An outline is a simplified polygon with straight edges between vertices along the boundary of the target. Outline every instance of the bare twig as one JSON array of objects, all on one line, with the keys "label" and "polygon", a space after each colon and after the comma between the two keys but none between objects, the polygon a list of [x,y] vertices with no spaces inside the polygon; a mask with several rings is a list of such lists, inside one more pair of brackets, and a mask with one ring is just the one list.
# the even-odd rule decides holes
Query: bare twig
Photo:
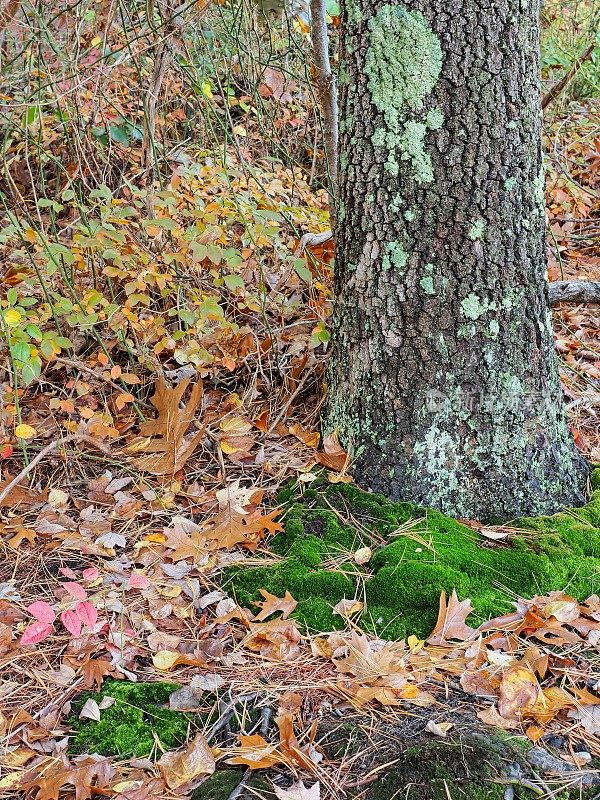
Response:
[{"label": "bare twig", "polygon": [[330,213],[333,225],[335,221],[335,206],[337,190],[338,127],[338,108],[335,78],[332,72],[329,59],[328,38],[326,19],[326,5],[325,0],[311,0],[310,4],[311,14],[311,35],[312,41],[319,101],[322,113],[325,150],[329,169],[330,183]]},{"label": "bare twig", "polygon": [[584,63],[591,58],[596,45],[594,41],[586,49],[579,58],[575,60],[567,72],[544,96],[541,104],[543,110],[557,97],[561,94],[564,89],[576,74]]},{"label": "bare twig", "polygon": [[102,443],[85,434],[71,434],[61,439],[56,439],[45,447],[32,459],[30,463],[23,468],[20,473],[3,488],[0,492],[0,504],[17,485],[49,454],[61,446],[70,442],[83,441],[98,449],[105,454],[112,457],[113,455],[108,447]]}]

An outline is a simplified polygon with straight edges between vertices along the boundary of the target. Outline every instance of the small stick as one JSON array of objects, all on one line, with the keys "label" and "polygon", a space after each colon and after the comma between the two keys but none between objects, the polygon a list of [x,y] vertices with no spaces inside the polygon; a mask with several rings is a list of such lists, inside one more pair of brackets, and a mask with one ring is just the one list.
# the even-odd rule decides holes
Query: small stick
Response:
[{"label": "small stick", "polygon": [[44,458],[56,449],[69,442],[83,441],[98,449],[105,454],[112,457],[113,455],[108,447],[89,436],[84,434],[70,434],[62,439],[58,439],[52,442],[42,449],[21,472],[0,491],[0,505],[8,495]]},{"label": "small stick", "polygon": [[542,100],[541,106],[543,110],[560,94],[586,61],[590,59],[596,46],[595,41],[587,47],[587,48],[581,56],[577,58],[562,79],[557,82],[544,96]]},{"label": "small stick", "polygon": [[243,792],[247,785],[248,781],[251,776],[251,769],[247,768],[242,777],[239,783],[233,790],[229,795],[228,800],[239,800],[241,797]]}]

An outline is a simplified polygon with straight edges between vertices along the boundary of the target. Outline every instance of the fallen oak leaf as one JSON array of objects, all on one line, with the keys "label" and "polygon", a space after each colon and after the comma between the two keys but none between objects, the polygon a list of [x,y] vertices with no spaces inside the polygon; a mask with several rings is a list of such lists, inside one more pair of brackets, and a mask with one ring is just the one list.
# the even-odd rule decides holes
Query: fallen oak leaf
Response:
[{"label": "fallen oak leaf", "polygon": [[298,604],[287,589],[283,598],[279,598],[264,589],[260,589],[259,592],[264,597],[264,601],[255,603],[262,609],[255,617],[256,622],[261,622],[265,620],[274,613],[281,611],[282,615],[281,619],[285,620]]},{"label": "fallen oak leaf", "polygon": [[334,606],[332,610],[334,614],[339,615],[345,618],[348,618],[361,611],[364,607],[364,603],[356,599],[349,599],[343,598]]},{"label": "fallen oak leaf", "polygon": [[274,785],[273,790],[278,800],[320,800],[320,782],[314,784],[309,788],[301,781],[292,785],[287,789],[282,789]]},{"label": "fallen oak leaf", "polygon": [[179,407],[191,379],[187,378],[171,389],[162,376],[157,379],[155,393],[149,400],[158,412],[157,418],[143,422],[139,425],[140,437],[127,448],[129,452],[145,452],[143,456],[136,458],[133,462],[137,468],[155,475],[173,475],[181,469],[199,445],[204,436],[204,426],[186,439],[186,434],[194,418],[203,396],[203,384],[199,380],[193,387],[186,408]]},{"label": "fallen oak leaf", "polygon": [[476,635],[477,631],[465,624],[465,620],[473,610],[470,599],[459,601],[454,588],[446,605],[446,594],[443,590],[440,597],[438,618],[434,629],[426,641],[430,644],[439,645],[448,643],[448,639],[453,639],[461,641],[465,641]]},{"label": "fallen oak leaf", "polygon": [[216,770],[215,758],[206,740],[202,734],[197,734],[190,744],[184,750],[165,752],[157,763],[168,788],[181,792],[185,789],[186,794],[193,790],[197,779],[211,774]]}]

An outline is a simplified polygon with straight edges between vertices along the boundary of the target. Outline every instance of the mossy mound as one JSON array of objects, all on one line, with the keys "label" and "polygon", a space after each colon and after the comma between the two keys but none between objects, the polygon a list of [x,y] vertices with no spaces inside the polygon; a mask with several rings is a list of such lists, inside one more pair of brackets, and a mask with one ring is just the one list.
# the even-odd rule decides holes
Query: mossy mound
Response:
[{"label": "mossy mound", "polygon": [[[240,784],[245,774],[245,770],[224,768],[217,771],[212,775],[197,789],[191,794],[191,800],[229,800],[233,793]],[[240,800],[244,798],[250,798],[273,797],[272,784],[259,774],[254,774],[245,784],[245,788],[239,796]]]},{"label": "mossy mound", "polygon": [[[177,689],[178,685],[166,682],[146,683],[135,683],[127,681],[106,680],[100,692],[85,692],[76,697],[72,704],[73,711],[68,720],[69,725],[76,732],[70,744],[70,753],[97,753],[101,755],[132,756],[140,757],[149,755],[156,747],[157,738],[165,750],[176,748],[186,741],[192,718],[189,714],[168,710],[169,695]],[[107,696],[115,699],[114,704],[101,711],[100,722],[78,717],[86,701],[91,697],[99,704]]]},{"label": "mossy mound", "polygon": [[[483,538],[473,530],[435,510],[421,508],[409,503],[396,503],[346,484],[320,485],[297,496],[293,487],[282,492],[279,500],[286,505],[285,531],[273,539],[269,547],[283,559],[278,564],[261,567],[232,567],[225,572],[224,585],[242,606],[250,606],[260,598],[258,590],[263,588],[281,597],[287,589],[300,602],[293,615],[311,631],[329,631],[343,626],[342,619],[332,613],[332,608],[342,597],[366,599],[366,608],[359,624],[384,638],[397,639],[410,634],[427,635],[435,623],[441,591],[456,590],[460,598],[471,598],[479,621],[510,609],[509,593],[526,597],[561,589],[581,600],[600,589],[600,468],[593,472],[594,490],[587,505],[546,517],[515,520],[511,525],[523,531],[509,540],[494,543]],[[368,545],[376,551],[367,565],[356,565],[351,554]]]}]

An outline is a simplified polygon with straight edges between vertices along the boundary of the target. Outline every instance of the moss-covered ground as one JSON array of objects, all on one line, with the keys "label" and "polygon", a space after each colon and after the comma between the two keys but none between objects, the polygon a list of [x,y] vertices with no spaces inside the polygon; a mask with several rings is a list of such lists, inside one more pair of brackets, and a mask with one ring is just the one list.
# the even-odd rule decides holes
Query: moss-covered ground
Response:
[{"label": "moss-covered ground", "polygon": [[[166,682],[144,683],[135,683],[128,681],[106,680],[100,692],[84,692],[75,698],[68,722],[75,733],[70,744],[70,751],[74,753],[97,753],[102,755],[133,756],[139,757],[149,755],[157,746],[157,739],[165,750],[176,748],[186,741],[193,715],[169,710],[169,695],[177,689],[178,685]],[[114,704],[102,710],[99,722],[85,718],[80,720],[79,715],[88,698],[93,698],[98,704],[107,696],[115,699]]]},{"label": "moss-covered ground", "polygon": [[[410,634],[425,636],[435,623],[441,591],[456,590],[460,598],[472,598],[476,620],[498,615],[510,608],[510,593],[526,597],[561,589],[580,599],[600,590],[600,468],[592,476],[593,490],[587,505],[546,517],[515,520],[510,524],[521,532],[497,543],[481,537],[476,531],[441,513],[406,503],[393,503],[380,495],[365,492],[349,484],[323,485],[299,493],[293,486],[281,493],[280,500],[285,506],[285,531],[271,540],[270,549],[282,558],[279,563],[251,568],[241,566],[226,570],[223,586],[244,606],[249,607],[260,598],[258,591],[261,587],[281,597],[288,589],[299,603],[294,616],[311,631],[326,631],[341,627],[344,621],[331,610],[341,598],[356,598],[366,601],[361,626],[391,640]],[[368,545],[374,552],[369,562],[359,567],[352,554]]]}]

